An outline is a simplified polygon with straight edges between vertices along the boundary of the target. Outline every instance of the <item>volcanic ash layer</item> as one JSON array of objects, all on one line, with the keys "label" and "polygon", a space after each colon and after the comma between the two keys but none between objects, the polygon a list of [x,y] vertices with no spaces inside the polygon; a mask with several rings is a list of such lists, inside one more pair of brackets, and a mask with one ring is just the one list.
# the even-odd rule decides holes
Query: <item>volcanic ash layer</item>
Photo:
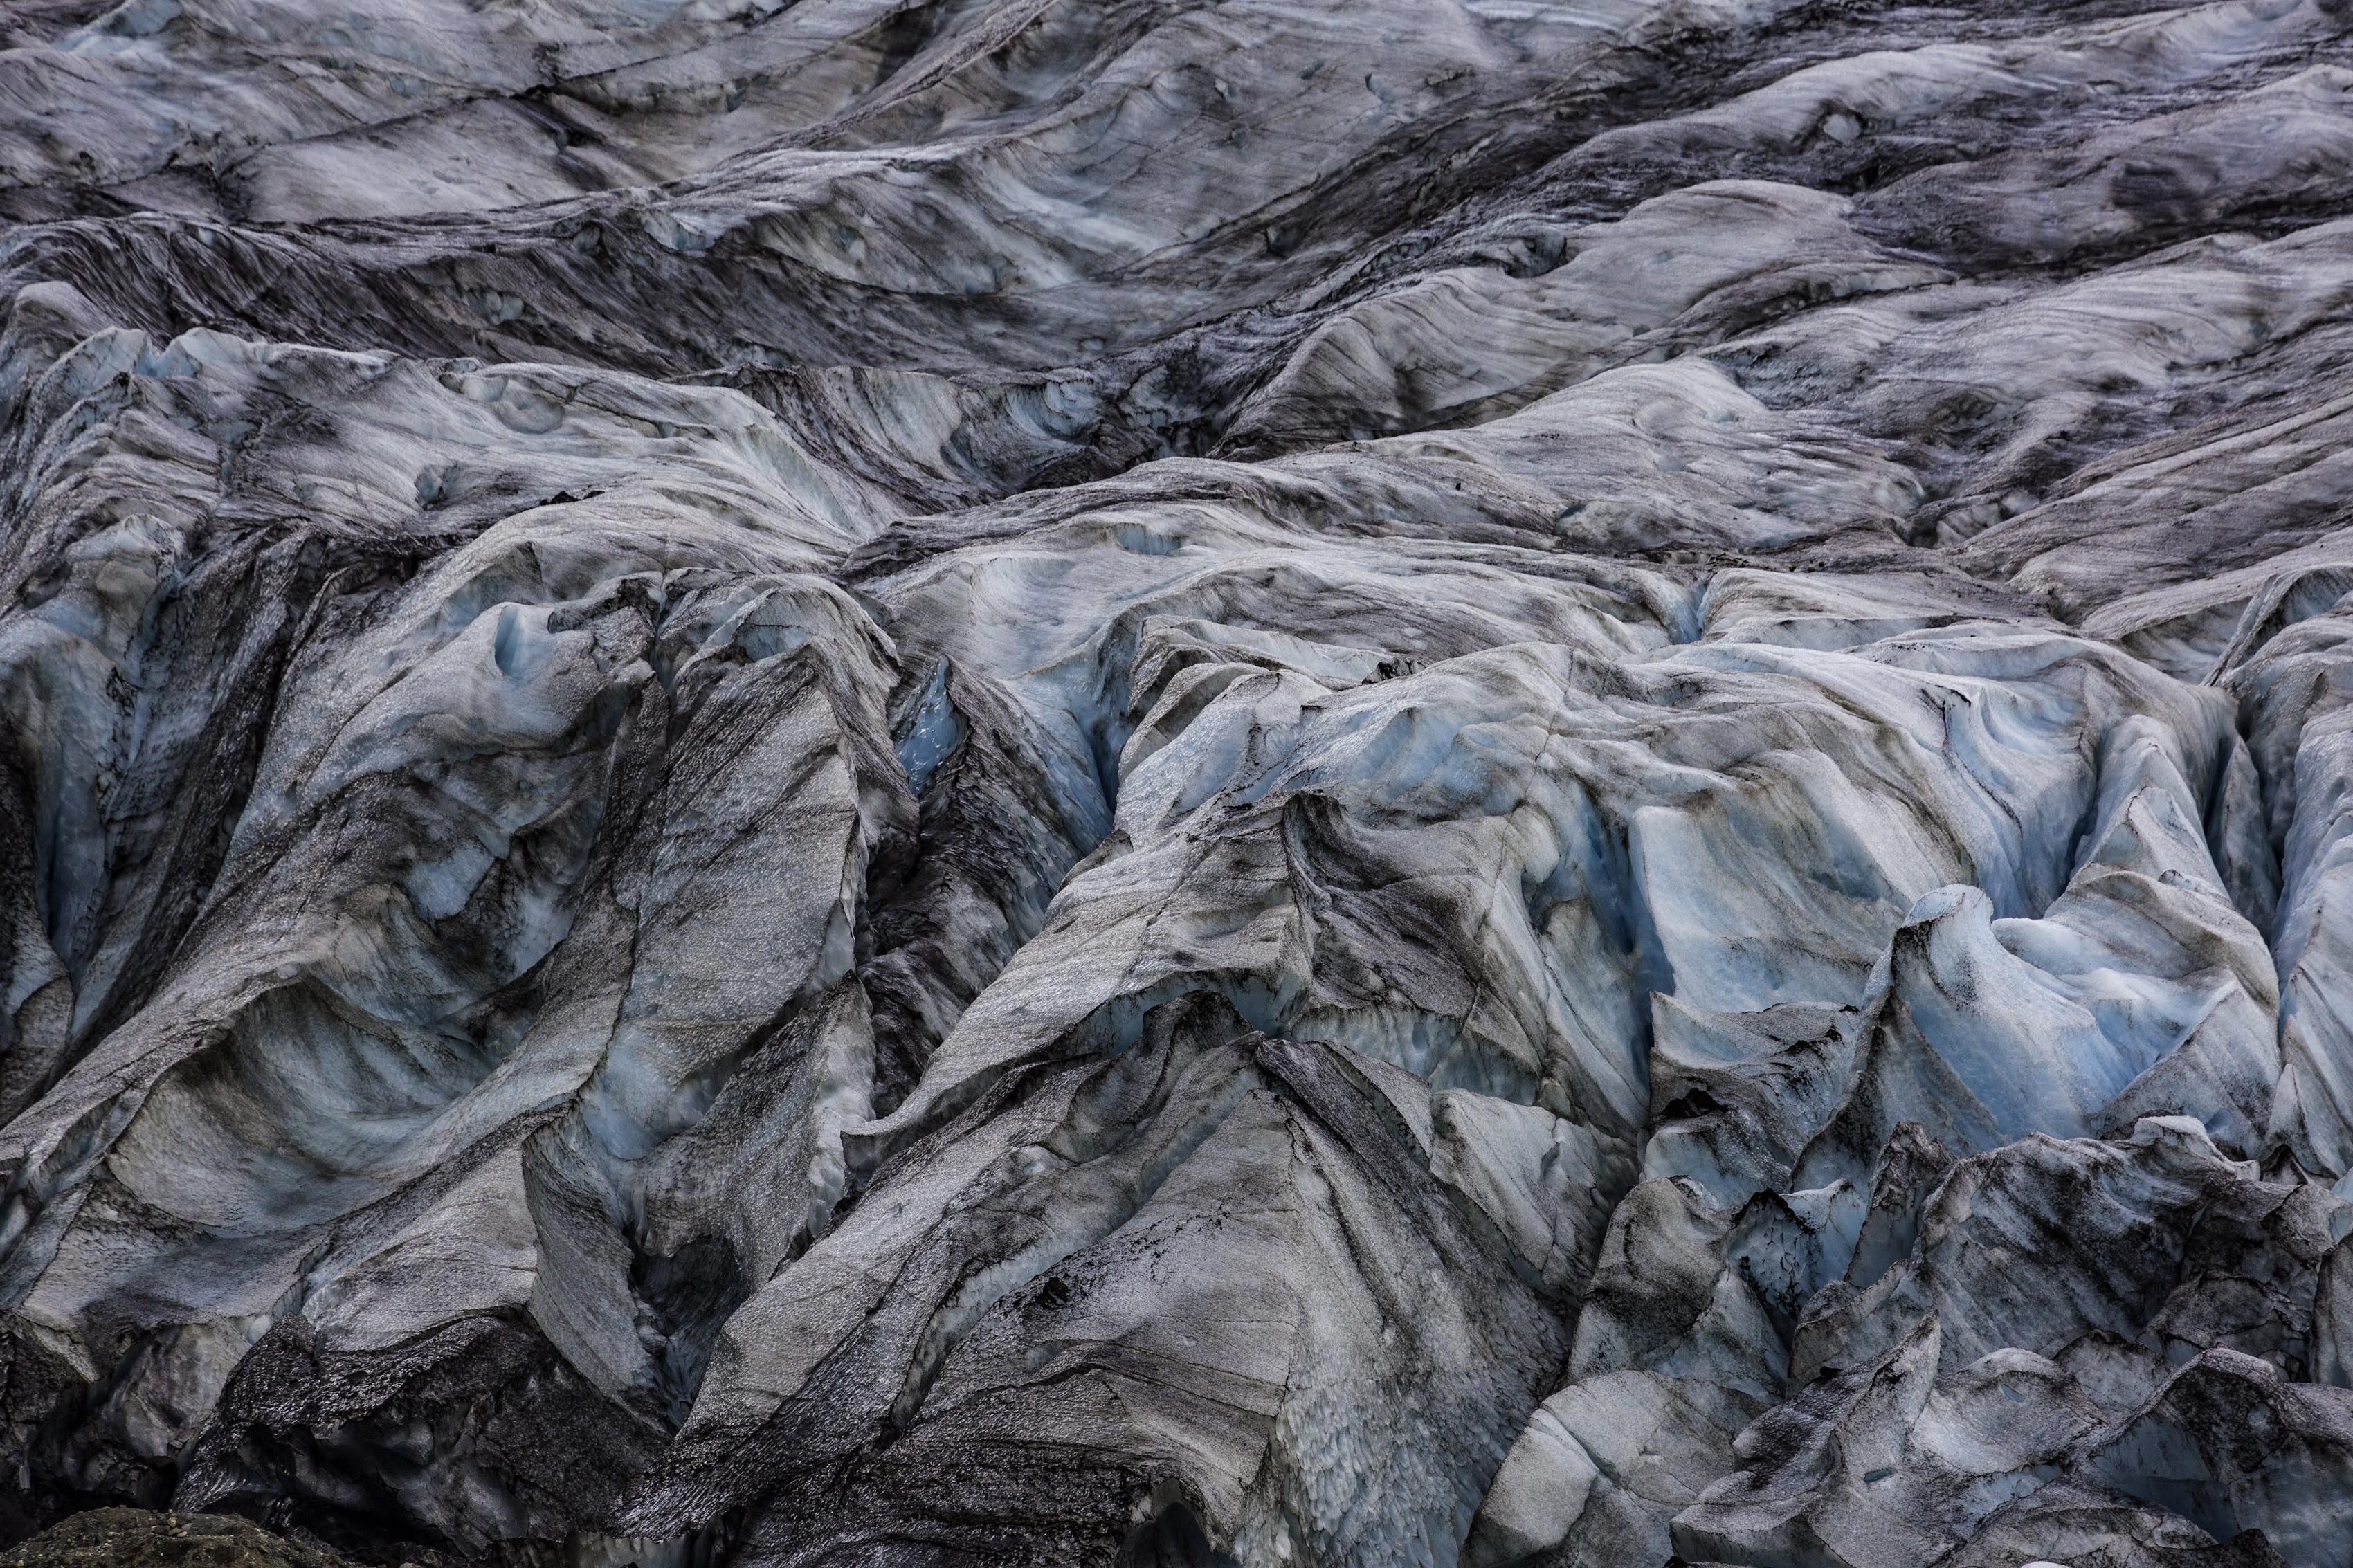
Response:
[{"label": "volcanic ash layer", "polygon": [[2353,1543],[2353,19],[2345,0],[1910,5],[1859,0],[37,0],[0,34],[0,1535],[99,1505],[236,1513],[369,1561],[617,1568],[2348,1568]]}]

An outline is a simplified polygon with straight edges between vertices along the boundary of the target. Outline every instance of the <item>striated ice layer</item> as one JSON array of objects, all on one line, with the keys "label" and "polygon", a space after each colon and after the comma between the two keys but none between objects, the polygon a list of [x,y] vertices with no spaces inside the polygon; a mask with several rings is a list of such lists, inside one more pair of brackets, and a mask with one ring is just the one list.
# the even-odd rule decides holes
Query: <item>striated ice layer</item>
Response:
[{"label": "striated ice layer", "polygon": [[0,1536],[100,1502],[231,1510],[376,1558],[641,1568],[2347,1568],[2353,1531],[2353,17],[2340,0],[1947,7],[1742,0],[845,0],[383,5],[43,0],[0,16]]}]

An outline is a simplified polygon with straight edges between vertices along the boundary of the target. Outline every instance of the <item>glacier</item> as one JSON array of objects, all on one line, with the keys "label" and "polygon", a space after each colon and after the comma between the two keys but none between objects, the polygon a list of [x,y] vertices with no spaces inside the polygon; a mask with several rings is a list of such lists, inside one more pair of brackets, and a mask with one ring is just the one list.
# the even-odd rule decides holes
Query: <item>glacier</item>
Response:
[{"label": "glacier", "polygon": [[0,1541],[100,1506],[232,1513],[372,1563],[517,1568],[2346,1568],[2353,1557],[2353,10],[2342,0],[24,0],[0,30]]}]

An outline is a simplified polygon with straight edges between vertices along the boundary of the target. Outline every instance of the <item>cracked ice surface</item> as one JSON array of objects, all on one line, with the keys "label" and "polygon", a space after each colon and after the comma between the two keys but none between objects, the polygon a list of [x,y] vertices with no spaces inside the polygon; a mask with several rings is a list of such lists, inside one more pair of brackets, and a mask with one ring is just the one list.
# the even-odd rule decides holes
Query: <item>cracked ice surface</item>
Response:
[{"label": "cracked ice surface", "polygon": [[237,1510],[345,1547],[519,1564],[1482,1568],[2347,1568],[2353,1538],[2353,14],[2339,0],[1815,5],[1782,0],[629,0],[626,5],[34,0],[0,28],[0,1529],[106,1500]]}]

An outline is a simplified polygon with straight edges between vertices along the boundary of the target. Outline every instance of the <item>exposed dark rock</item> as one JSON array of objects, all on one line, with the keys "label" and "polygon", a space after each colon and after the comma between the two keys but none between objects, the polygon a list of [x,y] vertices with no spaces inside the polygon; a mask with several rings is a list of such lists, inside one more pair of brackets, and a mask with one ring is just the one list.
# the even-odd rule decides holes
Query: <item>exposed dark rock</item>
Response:
[{"label": "exposed dark rock", "polygon": [[332,1552],[280,1537],[235,1516],[156,1512],[126,1508],[102,1508],[77,1514],[0,1555],[6,1568],[341,1568],[345,1560]]}]

